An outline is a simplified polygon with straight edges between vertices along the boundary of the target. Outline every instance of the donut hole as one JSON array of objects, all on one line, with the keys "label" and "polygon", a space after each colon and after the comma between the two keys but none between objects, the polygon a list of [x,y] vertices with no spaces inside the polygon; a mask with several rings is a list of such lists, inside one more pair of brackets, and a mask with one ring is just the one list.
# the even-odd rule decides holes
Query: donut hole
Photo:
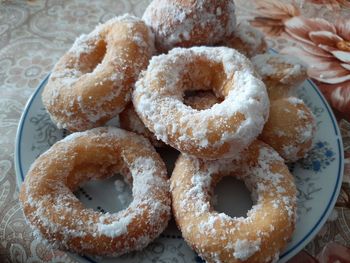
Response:
[{"label": "donut hole", "polygon": [[198,110],[203,110],[211,108],[214,104],[223,102],[222,101],[222,99],[217,98],[214,93],[213,91],[209,90],[204,91],[204,90],[195,91],[191,90],[187,90],[184,94],[184,104]]},{"label": "donut hole", "polygon": [[198,110],[203,110],[211,108],[215,103],[221,103],[224,99],[226,95],[226,85],[225,81],[226,77],[222,64],[210,62],[207,58],[198,58],[193,65],[190,63],[188,72],[183,76],[181,85],[183,88],[183,100],[184,104]]},{"label": "donut hole", "polygon": [[217,98],[225,99],[223,98],[227,95],[223,91],[228,77],[225,72],[224,67],[222,63],[210,61],[208,58],[203,58],[199,57],[199,58],[189,65],[189,69],[187,75],[184,79],[188,79],[190,83],[184,83],[188,85],[184,85],[185,90],[195,90],[212,91]]},{"label": "donut hole", "polygon": [[248,212],[252,207],[254,203],[252,200],[250,192],[243,181],[237,179],[231,176],[225,176],[218,182],[214,188],[214,193],[211,202],[214,208],[218,212],[222,212],[232,217],[246,217]]},{"label": "donut hole", "polygon": [[[122,210],[128,206],[132,200],[132,178],[128,169],[124,161],[120,158],[116,158],[116,155],[120,154],[119,149],[108,147],[108,144],[101,144],[98,140],[81,142],[75,147],[75,151],[79,153],[80,157],[75,160],[73,167],[67,177],[66,185],[76,196],[86,208],[90,208],[96,211],[107,213],[107,212],[114,213]],[[85,143],[90,143],[88,151],[86,147]]]},{"label": "donut hole", "polygon": [[106,179],[96,180],[91,180],[84,183],[80,185],[78,189],[74,192],[75,196],[82,202],[85,207],[104,213],[114,213],[122,210],[128,207],[133,200],[131,184],[127,182],[121,174],[116,174]]},{"label": "donut hole", "polygon": [[92,50],[87,53],[82,53],[80,56],[80,66],[79,70],[84,74],[93,72],[98,65],[102,62],[106,54],[107,47],[107,43],[103,40],[99,40],[96,44]]}]

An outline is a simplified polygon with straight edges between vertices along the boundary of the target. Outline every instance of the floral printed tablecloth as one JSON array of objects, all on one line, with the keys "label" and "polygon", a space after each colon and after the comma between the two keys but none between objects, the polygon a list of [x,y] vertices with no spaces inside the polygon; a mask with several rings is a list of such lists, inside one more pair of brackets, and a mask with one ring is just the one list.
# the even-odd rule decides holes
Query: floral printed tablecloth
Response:
[{"label": "floral printed tablecloth", "polygon": [[[8,1],[0,0],[0,178],[0,262],[72,262],[65,253],[51,250],[31,236],[31,231],[25,223],[18,201],[18,194],[14,166],[14,142],[19,119],[25,104],[37,85],[47,74],[61,55],[68,49],[76,37],[82,33],[89,32],[98,22],[103,22],[117,14],[132,13],[141,16],[149,0],[119,0],[91,1],[77,0],[69,1],[47,0]],[[335,208],[326,224],[318,234],[291,262],[316,262],[315,257],[320,262],[350,262],[349,250],[350,242],[350,122],[350,48],[350,2],[346,0],[310,0],[288,1],[266,0],[236,0],[238,20],[248,21],[266,34],[269,46],[277,50],[303,58],[308,65],[308,74],[317,84],[335,110],[342,133],[345,153],[345,171],[342,189]]]}]

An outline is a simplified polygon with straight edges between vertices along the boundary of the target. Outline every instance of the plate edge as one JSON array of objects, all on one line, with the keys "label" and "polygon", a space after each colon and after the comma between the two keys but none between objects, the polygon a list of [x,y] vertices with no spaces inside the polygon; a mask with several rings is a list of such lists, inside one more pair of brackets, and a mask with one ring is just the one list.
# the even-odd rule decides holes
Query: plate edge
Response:
[{"label": "plate edge", "polygon": [[50,76],[51,73],[48,73],[46,77],[40,82],[38,86],[34,91],[32,95],[30,96],[23,109],[18,126],[16,132],[15,142],[14,161],[16,177],[16,184],[19,189],[21,185],[24,180],[24,177],[21,165],[20,164],[21,159],[20,152],[20,141],[22,136],[22,132],[23,128],[29,108],[33,102],[35,98],[42,88],[42,87],[47,81]]},{"label": "plate edge", "polygon": [[[333,112],[330,106],[325,98],[318,88],[316,84],[311,80],[307,79],[308,83],[313,87],[318,94],[324,104],[331,119],[336,133],[336,137],[338,144],[340,156],[339,163],[339,172],[340,176],[338,176],[336,184],[337,186],[333,194],[332,200],[328,205],[328,211],[324,212],[322,219],[310,230],[309,235],[306,239],[301,241],[295,246],[293,250],[302,247],[301,249],[297,249],[297,253],[293,254],[291,249],[287,254],[283,254],[278,263],[282,263],[285,262],[298,253],[304,247],[303,244],[308,243],[314,238],[317,233],[323,226],[326,222],[330,214],[333,210],[342,185],[341,181],[343,177],[344,171],[344,152],[342,139],[340,130]],[[24,126],[28,110],[35,98],[41,90],[43,85],[46,83],[50,75],[50,72],[40,83],[28,100],[23,110],[16,132],[14,158],[17,186],[19,189],[24,179],[23,172],[19,163],[21,159],[20,154],[20,142],[22,135],[23,126]],[[81,258],[90,262],[96,262],[94,261],[90,261],[90,259],[79,256]],[[76,259],[76,257],[72,255],[68,252],[66,252],[70,257]],[[272,52],[277,53],[274,49],[270,49]]]}]

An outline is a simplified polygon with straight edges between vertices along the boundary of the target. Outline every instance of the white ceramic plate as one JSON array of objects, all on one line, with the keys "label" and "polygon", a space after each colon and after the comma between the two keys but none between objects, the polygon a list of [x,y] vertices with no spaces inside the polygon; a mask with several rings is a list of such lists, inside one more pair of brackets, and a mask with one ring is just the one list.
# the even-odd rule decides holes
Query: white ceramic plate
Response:
[{"label": "white ceramic plate", "polygon": [[[281,254],[279,262],[285,262],[302,249],[311,240],[324,224],[333,208],[340,190],[343,172],[343,150],[341,137],[337,123],[330,108],[318,89],[311,81],[307,81],[298,89],[298,96],[303,99],[313,112],[317,120],[317,130],[313,148],[307,158],[291,165],[290,168],[294,176],[298,190],[298,219],[295,232],[289,245]],[[47,81],[47,77],[35,91],[25,108],[18,128],[16,142],[15,161],[18,186],[21,184],[30,166],[36,158],[58,140],[67,135],[65,131],[57,129],[50,119],[41,102],[41,93]],[[80,262],[116,262],[120,263],[147,262],[203,262],[186,244],[182,238],[173,221],[171,221],[168,227],[162,235],[141,252],[132,253],[113,259],[82,257],[71,253],[73,258]],[[130,190],[127,186],[123,187],[115,187],[114,178],[101,182],[91,182],[81,187],[76,194],[86,206],[97,210],[114,212],[120,210],[126,206],[130,197]],[[218,196],[218,202],[216,209],[227,213],[232,216],[245,214],[252,204],[247,191],[242,182],[225,182],[218,185],[215,191]],[[176,157],[176,153],[169,150],[163,150],[162,154],[170,171],[173,162]]]}]

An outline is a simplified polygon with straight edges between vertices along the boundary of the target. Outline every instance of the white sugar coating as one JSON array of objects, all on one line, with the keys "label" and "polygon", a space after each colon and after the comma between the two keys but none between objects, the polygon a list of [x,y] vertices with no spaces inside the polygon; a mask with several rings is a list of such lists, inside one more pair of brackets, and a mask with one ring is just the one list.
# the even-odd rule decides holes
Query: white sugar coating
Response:
[{"label": "white sugar coating", "polygon": [[115,187],[118,193],[119,192],[123,192],[125,187],[125,182],[122,180],[116,180],[114,183]]},{"label": "white sugar coating", "polygon": [[[223,244],[225,252],[230,254],[237,259],[244,261],[259,252],[260,257],[260,249],[270,242],[266,239],[276,235],[275,231],[281,231],[281,223],[276,223],[272,216],[285,218],[283,225],[290,233],[294,227],[296,212],[296,192],[292,177],[288,172],[288,167],[282,172],[280,168],[272,173],[271,169],[276,169],[276,164],[284,166],[284,160],[270,147],[261,144],[258,149],[258,157],[254,157],[249,163],[244,161],[256,155],[246,151],[242,152],[240,156],[235,159],[223,159],[212,161],[205,161],[188,156],[181,156],[185,161],[187,168],[183,172],[185,177],[191,173],[191,181],[184,184],[172,180],[171,189],[176,193],[173,197],[173,206],[175,210],[175,217],[186,240],[189,239],[192,246],[205,260],[216,258],[217,262],[225,262],[219,254],[214,255],[206,251],[207,246],[210,251],[217,244],[207,243],[205,236],[210,236],[210,240],[217,240],[218,244]],[[248,211],[246,217],[231,217],[225,214],[214,212],[210,202],[213,191],[213,182],[217,182],[224,176],[234,176],[244,181],[249,190],[256,196],[253,207]],[[247,232],[245,237],[242,229],[257,221],[265,220],[267,226],[260,230],[252,232]],[[272,258],[282,249],[277,244],[273,244],[274,248]],[[192,237],[201,242],[193,244]],[[272,242],[283,242],[286,235],[282,235],[282,240]],[[179,197],[177,188],[182,189]],[[239,238],[234,238],[239,231]],[[193,223],[186,227],[187,222]]]},{"label": "white sugar coating", "polygon": [[91,52],[93,49],[94,51],[95,46],[100,39],[100,32],[95,29],[94,31],[89,34],[83,34],[76,39],[69,51],[70,52],[75,54],[78,56],[85,53],[85,54]]},{"label": "white sugar coating", "polygon": [[233,254],[233,255],[236,259],[245,260],[246,260],[260,250],[260,248],[261,240],[259,239],[254,241],[250,241],[246,239],[240,240],[239,238],[234,245],[234,249],[235,251]]},{"label": "white sugar coating", "polygon": [[62,142],[66,142],[73,141],[79,138],[80,137],[84,137],[85,133],[81,132],[74,132],[76,133],[72,133],[68,135],[60,141]]},{"label": "white sugar coating", "polygon": [[125,217],[121,217],[118,221],[114,221],[110,223],[105,223],[105,219],[110,219],[110,215],[111,214],[107,213],[106,214],[100,217],[99,219],[99,223],[97,223],[97,230],[100,235],[104,235],[110,237],[116,237],[125,234],[127,234],[129,225],[132,221],[134,215],[129,215]]},{"label": "white sugar coating", "polygon": [[[262,148],[260,151],[260,155],[258,161],[258,166],[252,167],[244,167],[243,169],[245,172],[240,179],[244,180],[249,190],[250,190],[258,196],[269,190],[272,185],[276,190],[275,194],[281,198],[286,191],[284,187],[281,186],[284,176],[278,173],[272,173],[270,170],[270,163],[277,161],[283,162],[283,159],[273,150],[266,148]],[[192,185],[185,195],[187,198],[183,200],[184,208],[190,199],[200,211],[197,216],[204,212],[208,212],[210,208],[207,198],[206,200],[208,191],[211,191],[212,177],[214,173],[221,173],[225,175],[229,175],[239,169],[243,168],[235,166],[235,162],[239,163],[239,158],[235,161],[231,159],[222,160],[210,161],[206,161],[205,168],[205,172],[201,169],[196,170],[191,180]],[[193,158],[192,161],[196,167],[200,167],[200,161]],[[262,207],[259,205],[255,205],[251,210],[256,210]],[[264,200],[257,198],[259,202]],[[249,215],[252,212],[248,212]]]},{"label": "white sugar coating", "polygon": [[[150,157],[139,157],[134,160],[133,163],[129,164],[129,168],[131,172],[133,179],[133,186],[139,188],[144,188],[141,190],[146,191],[145,187],[146,187],[151,184],[155,184],[159,186],[159,187],[167,185],[162,183],[161,184],[160,179],[154,178],[154,174],[156,171],[156,164],[154,160]],[[157,180],[159,180],[159,185],[157,181]]]},{"label": "white sugar coating", "polygon": [[96,42],[100,40],[100,36],[107,27],[111,26],[116,23],[123,22],[133,23],[141,21],[140,20],[140,19],[132,15],[128,14],[123,14],[125,15],[118,16],[110,19],[104,23],[102,24],[97,25],[96,27],[91,33],[87,34],[83,34],[75,40],[75,41],[69,52],[75,53],[78,56],[83,53],[89,53],[95,46]]},{"label": "white sugar coating", "polygon": [[264,55],[259,54],[261,55],[254,56],[251,61],[253,61],[252,62],[259,72],[260,75],[265,76],[275,75],[278,69],[272,65],[267,63],[266,57],[265,53]]},{"label": "white sugar coating", "polygon": [[[289,132],[285,132],[280,134],[283,139],[283,143],[280,148],[280,153],[287,162],[292,162],[305,157],[307,153],[310,149],[312,147],[312,143],[316,129],[316,125],[315,118],[312,113],[301,99],[294,97],[289,97],[284,99],[288,104],[296,109],[292,110],[295,121],[291,127],[289,128]],[[278,131],[276,131],[273,133],[277,135]]]},{"label": "white sugar coating", "polygon": [[[27,198],[21,202],[25,212],[30,208],[30,214],[24,214],[34,228],[43,237],[51,236],[50,242],[62,249],[72,249],[69,245],[73,237],[80,240],[81,248],[76,248],[78,253],[83,253],[84,249],[93,249],[92,244],[84,239],[97,238],[104,236],[116,239],[116,243],[123,247],[112,254],[116,256],[132,250],[141,250],[151,241],[163,231],[167,224],[166,218],[170,216],[170,198],[166,197],[169,190],[165,167],[159,164],[160,159],[151,159],[154,153],[148,141],[140,136],[113,127],[103,127],[83,132],[73,133],[54,145],[47,151],[32,165],[24,183],[23,193]],[[137,152],[135,148],[145,151],[144,147],[148,147],[150,153],[145,157],[136,157],[131,170],[136,171],[134,182],[140,186],[148,189],[147,195],[141,196],[135,196],[135,200],[125,209],[113,214],[97,212],[90,209],[81,208],[81,203],[66,185],[68,177],[72,174],[78,155],[75,149],[80,148],[79,153],[84,154],[83,149],[89,152],[88,145],[89,140],[104,147],[114,147],[113,142],[123,149],[120,157],[116,156],[111,157],[109,162],[101,164],[101,173],[82,173],[76,172],[73,178],[81,183],[92,178],[99,178],[104,173],[109,172],[104,176],[112,175],[129,163],[119,164],[118,158],[125,161],[130,151],[135,154]],[[145,222],[140,232],[140,236],[135,240],[117,239],[122,236],[128,236],[127,232],[130,226],[134,229],[133,220],[142,218]],[[47,180],[53,180],[53,178],[61,178],[49,185],[49,189],[44,192],[38,188]],[[124,184],[120,180],[115,183],[118,190],[122,190]],[[135,145],[120,146],[131,139]],[[116,165],[120,168],[115,171],[109,171],[110,167]],[[158,198],[160,192],[164,195],[163,199]],[[144,192],[136,190],[136,194]],[[143,164],[145,167],[136,167]],[[55,173],[47,172],[55,170]],[[56,165],[55,169],[51,166]],[[40,161],[44,158],[44,162]]]},{"label": "white sugar coating", "polygon": [[[194,47],[189,49],[175,48],[166,55],[157,56],[152,58],[147,70],[135,85],[133,96],[135,109],[146,125],[155,135],[159,139],[176,148],[181,144],[189,142],[202,148],[215,147],[228,143],[232,146],[226,153],[226,157],[234,155],[245,147],[260,133],[268,115],[269,107],[269,101],[264,84],[258,79],[254,77],[254,71],[247,59],[235,50],[223,47]],[[213,105],[210,109],[198,111],[184,104],[182,96],[187,87],[182,86],[183,76],[190,73],[187,68],[198,56],[222,65],[227,78],[233,77],[234,82],[225,99],[222,103]],[[207,125],[214,120],[214,127],[224,127],[220,138],[213,142],[209,143],[208,136],[217,131]],[[242,113],[245,119],[233,129],[230,118],[238,113]],[[152,86],[159,81],[159,77],[165,80],[158,90],[152,90]],[[173,137],[178,134],[176,141],[169,141],[169,137]]]},{"label": "white sugar coating", "polygon": [[281,137],[286,136],[286,132],[281,130],[275,130],[274,133],[276,135],[279,137]]},{"label": "white sugar coating", "polygon": [[130,193],[126,191],[126,192],[119,193],[117,196],[118,199],[121,204],[122,208],[126,208],[132,201],[132,199],[133,199],[131,194]]},{"label": "white sugar coating", "polygon": [[257,55],[252,58],[252,62],[263,79],[269,77],[275,77],[280,74],[280,83],[285,84],[289,84],[292,86],[300,84],[298,83],[290,83],[292,79],[304,76],[306,71],[306,65],[298,58],[286,55],[265,53],[266,54],[261,54]]},{"label": "white sugar coating", "polygon": [[299,119],[306,120],[308,118],[307,114],[304,110],[298,109],[297,111],[297,115]]},{"label": "white sugar coating", "polygon": [[265,42],[265,38],[263,33],[259,30],[249,25],[250,24],[246,22],[242,22],[237,25],[237,26],[233,34],[242,40],[244,44],[248,45],[250,50],[258,50],[261,45]]},{"label": "white sugar coating", "polygon": [[[111,114],[111,112],[110,112],[102,110],[101,111],[103,104],[110,102],[120,95],[120,93],[122,89],[117,88],[113,94],[109,94],[105,96],[101,96],[95,100],[94,105],[95,110],[91,110],[91,107],[82,101],[81,100],[76,103],[80,106],[79,107],[80,111],[84,114],[91,123],[95,123],[102,118]],[[123,74],[118,74],[120,78],[116,78],[112,76],[114,82],[119,84],[115,84],[117,85],[122,85],[123,79]],[[119,113],[120,109],[116,110],[114,109],[115,114]],[[98,85],[102,86],[104,85],[104,81]],[[124,101],[128,101],[128,96],[126,96]],[[85,75],[92,74],[90,73],[89,73]]]},{"label": "white sugar coating", "polygon": [[297,105],[304,104],[303,100],[296,97],[288,97],[287,100],[288,102],[294,105]]},{"label": "white sugar coating", "polygon": [[[134,83],[129,84],[131,78],[136,79],[138,75],[145,65],[144,61],[150,57],[155,52],[154,43],[154,36],[150,29],[148,29],[141,19],[127,14],[119,17],[112,18],[105,23],[97,26],[91,33],[80,36],[75,42],[71,48],[59,61],[55,66],[43,94],[43,101],[50,114],[52,119],[59,127],[77,130],[82,130],[95,127],[98,122],[102,120],[107,120],[119,113],[130,99],[130,92]],[[112,29],[121,25],[127,30],[126,34],[120,37],[136,44],[139,49],[140,57],[131,60],[127,46],[115,45],[116,37],[109,37]],[[96,65],[86,63],[87,57],[94,53],[100,45],[105,45],[106,50],[101,62]],[[147,34],[141,34],[137,28],[140,23],[147,29]],[[83,95],[87,92],[97,94],[94,96],[89,96],[89,100]],[[60,108],[60,112],[55,114],[54,110],[56,107]],[[124,73],[127,69],[129,71],[127,78]],[[114,46],[118,48],[118,53],[113,50]],[[125,28],[125,22],[129,26]]]},{"label": "white sugar coating", "polygon": [[[156,42],[160,49],[165,50],[169,50],[173,47],[180,45],[184,41],[196,41],[193,45],[212,45],[220,41],[226,36],[230,35],[234,31],[236,23],[235,6],[233,1],[224,1],[210,2],[210,6],[206,0],[198,0],[187,6],[176,1],[162,0],[155,0],[150,3],[143,14],[143,20],[154,30],[156,37]],[[225,13],[219,5],[221,4],[225,10]],[[206,32],[201,34],[197,32]],[[198,36],[202,37],[199,40]]]},{"label": "white sugar coating", "polygon": [[164,146],[163,143],[156,139],[156,138],[145,126],[141,120],[138,116],[133,107],[133,106],[128,105],[126,108],[120,115],[121,120],[122,120],[120,124],[122,128],[136,133],[141,135],[149,139],[153,146],[157,147],[161,147]]},{"label": "white sugar coating", "polygon": [[301,144],[305,143],[311,140],[312,140],[313,134],[314,136],[314,131],[315,127],[314,122],[310,121],[312,122],[305,124],[305,126],[303,127],[297,127],[295,128],[297,132],[298,136],[297,138],[297,142]]},{"label": "white sugar coating", "polygon": [[[88,136],[98,136],[117,137],[123,139],[127,138],[130,136],[130,132],[110,126],[107,126],[102,128],[96,129],[97,128],[86,131],[80,132],[75,132],[70,134],[60,141],[61,142],[66,142],[66,143],[75,141],[79,138],[82,138]],[[137,139],[144,139],[141,137],[137,137]]]}]

